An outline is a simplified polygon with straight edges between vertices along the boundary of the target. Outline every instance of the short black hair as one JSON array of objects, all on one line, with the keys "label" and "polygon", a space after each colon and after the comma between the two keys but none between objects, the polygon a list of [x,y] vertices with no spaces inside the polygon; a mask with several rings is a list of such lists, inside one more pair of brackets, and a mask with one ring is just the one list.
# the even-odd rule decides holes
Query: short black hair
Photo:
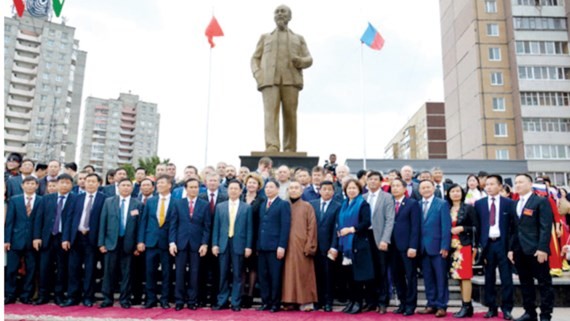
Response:
[{"label": "short black hair", "polygon": [[7,158],[7,161],[15,161],[19,163],[21,163],[23,158],[21,154],[13,152],[14,153],[10,153]]},{"label": "short black hair", "polygon": [[521,176],[527,177],[532,184],[533,180],[531,176],[527,173],[519,173],[515,175],[515,178]]},{"label": "short black hair", "polygon": [[47,170],[48,166],[47,164],[43,163],[37,163],[35,167],[35,169],[36,171],[41,170]]},{"label": "short black hair", "polygon": [[[142,181],[141,179],[141,184],[145,181],[150,181],[152,186],[154,187],[155,186],[155,182],[151,179],[147,177],[145,177]],[[170,180],[169,181],[170,183]]]},{"label": "short black hair", "polygon": [[322,189],[322,187],[326,185],[327,186],[331,186],[333,189],[334,192],[335,188],[335,184],[333,182],[329,180],[324,180],[326,181],[321,182],[320,188]]},{"label": "short black hair", "polygon": [[370,177],[375,176],[379,177],[379,180],[382,181],[383,179],[383,178],[382,174],[378,171],[373,170],[368,173],[367,178],[372,178]]},{"label": "short black hair", "polygon": [[495,178],[498,181],[499,185],[503,185],[503,179],[501,175],[497,174],[491,174],[487,176],[487,180],[491,178]]},{"label": "short black hair", "polygon": [[397,181],[401,182],[404,188],[407,188],[407,184],[402,178],[398,177],[394,178],[392,182]]},{"label": "short black hair", "polygon": [[22,160],[21,164],[22,164],[26,162],[30,162],[32,165],[33,166],[35,165],[34,161],[32,159],[26,158]]},{"label": "short black hair", "polygon": [[120,180],[119,180],[118,184],[120,185],[121,183],[126,181],[130,183],[132,186],[132,181],[128,178],[124,178]]},{"label": "short black hair", "polygon": [[[159,180],[165,180],[170,184],[172,184],[172,181],[170,176],[166,175],[160,175],[157,179],[156,177],[156,182],[157,184]],[[144,181],[146,179],[148,179],[149,178],[146,178],[142,180]],[[141,182],[142,184],[142,181]]]},{"label": "short black hair", "polygon": [[308,173],[309,175],[310,173],[310,172],[308,168],[304,167],[297,167],[299,168],[295,169],[294,173],[297,174],[299,172],[304,171]]},{"label": "short black hair", "polygon": [[320,166],[316,165],[318,166],[314,166],[311,171],[311,175],[312,174],[316,172],[319,172],[324,173],[324,168]]},{"label": "short black hair", "polygon": [[118,173],[120,171],[124,171],[128,176],[128,173],[126,169],[122,167],[118,167],[120,168],[115,169],[115,171],[113,175],[117,175],[115,174]]},{"label": "short black hair", "polygon": [[22,184],[22,185],[26,183],[27,182],[33,181],[34,182],[37,184],[39,184],[39,182],[37,178],[31,175],[29,175],[23,179]]},{"label": "short black hair", "polygon": [[395,169],[391,169],[388,173],[388,174],[395,173],[398,178],[401,178],[401,174],[399,170]]},{"label": "short black hair", "polygon": [[145,176],[147,172],[145,168],[143,167],[139,167],[135,169],[135,173],[139,171],[139,170],[143,170],[145,174]]},{"label": "short black hair", "polygon": [[102,183],[102,179],[98,174],[94,173],[91,173],[89,174],[84,178],[86,179],[90,177],[96,177],[97,180],[100,185]]},{"label": "short black hair", "polygon": [[367,171],[364,169],[362,169],[358,171],[356,175],[358,179],[360,179],[367,174]]},{"label": "short black hair", "polygon": [[479,171],[477,175],[477,177],[487,177],[489,176],[488,172],[484,171]]},{"label": "short black hair", "polygon": [[465,201],[466,196],[466,192],[459,184],[455,183],[448,188],[447,196],[446,194],[445,198],[448,203],[450,207],[453,206],[453,202],[451,199],[451,193],[450,193],[452,189],[459,188],[461,192],[461,203],[462,205]]},{"label": "short black hair", "polygon": [[229,186],[232,184],[238,184],[239,188],[242,189],[242,184],[239,180],[235,179],[233,179],[229,181],[227,185],[229,189]]},{"label": "short black hair", "polygon": [[78,167],[76,163],[74,162],[68,162],[70,163],[65,163],[64,168],[66,169],[70,169],[76,172]]},{"label": "short black hair", "polygon": [[[265,184],[266,187],[269,183],[273,183],[277,188],[280,188],[280,185],[278,181],[272,178],[268,180],[267,181]],[[304,170],[308,172],[306,168]]]},{"label": "short black hair", "polygon": [[94,166],[89,164],[87,166],[86,164],[83,168],[85,171],[87,168],[91,168],[93,171],[94,172],[96,171]]},{"label": "short black hair", "polygon": [[73,183],[73,178],[69,174],[63,173],[64,174],[60,174],[57,178],[58,183],[61,180],[68,180]]},{"label": "short black hair", "polygon": [[198,187],[200,185],[200,181],[197,179],[193,177],[192,177],[188,179],[187,179],[184,184],[185,189],[186,188],[188,187],[188,183],[193,182],[194,182],[194,181],[198,183]]},{"label": "short black hair", "polygon": [[427,182],[431,183],[433,187],[434,186],[435,186],[434,182],[433,181],[428,179],[423,179],[425,180],[421,180],[418,185],[418,187],[421,186],[422,183]]}]

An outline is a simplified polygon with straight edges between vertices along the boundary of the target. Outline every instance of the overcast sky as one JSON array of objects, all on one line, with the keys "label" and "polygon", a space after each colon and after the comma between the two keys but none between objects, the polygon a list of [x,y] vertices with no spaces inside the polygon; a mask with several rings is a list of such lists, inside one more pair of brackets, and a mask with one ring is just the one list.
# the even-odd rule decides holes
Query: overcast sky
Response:
[{"label": "overcast sky", "polygon": [[250,59],[260,35],[274,30],[273,9],[283,3],[291,7],[293,15],[289,28],[304,36],[314,61],[313,66],[304,71],[305,86],[300,95],[298,114],[298,150],[321,157],[321,164],[331,151],[337,154],[340,160],[363,157],[363,120],[360,79],[361,53],[360,37],[370,21],[380,31],[386,42],[382,52],[363,47],[364,96],[368,158],[383,158],[385,145],[425,101],[443,101],[439,7],[437,0],[388,1],[384,0],[322,1],[254,1],[120,0],[67,0],[61,13],[76,30],[75,38],[80,40],[80,49],[88,52],[83,97],[118,98],[120,91],[138,94],[142,100],[157,103],[161,118],[158,155],[163,158],[170,158],[180,167],[190,164],[204,167],[209,47],[204,32],[213,12],[225,33],[225,37],[215,38],[216,46],[212,52],[212,74],[208,158],[208,163],[214,165],[220,159],[239,166],[239,156],[264,149],[262,100],[250,70]]}]

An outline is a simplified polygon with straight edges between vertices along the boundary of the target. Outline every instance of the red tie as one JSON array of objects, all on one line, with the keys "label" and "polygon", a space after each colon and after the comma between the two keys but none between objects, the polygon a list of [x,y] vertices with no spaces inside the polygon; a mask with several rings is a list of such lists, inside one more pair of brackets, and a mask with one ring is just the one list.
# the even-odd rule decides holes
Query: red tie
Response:
[{"label": "red tie", "polygon": [[272,202],[270,199],[267,204],[267,209],[269,209],[272,203]]},{"label": "red tie", "polygon": [[398,214],[400,207],[400,202],[398,201],[396,201],[395,206],[395,213]]},{"label": "red tie", "polygon": [[193,216],[194,208],[193,204],[193,200],[191,200],[190,203],[189,207],[190,217],[191,219]]},{"label": "red tie", "polygon": [[215,203],[214,199],[215,195],[216,194],[212,193],[210,195],[210,201],[209,205],[210,209],[210,213],[214,213],[215,209]]},{"label": "red tie", "polygon": [[491,198],[492,204],[491,202],[490,213],[490,226],[494,226],[496,222],[495,220],[496,210],[495,202],[495,198]]}]

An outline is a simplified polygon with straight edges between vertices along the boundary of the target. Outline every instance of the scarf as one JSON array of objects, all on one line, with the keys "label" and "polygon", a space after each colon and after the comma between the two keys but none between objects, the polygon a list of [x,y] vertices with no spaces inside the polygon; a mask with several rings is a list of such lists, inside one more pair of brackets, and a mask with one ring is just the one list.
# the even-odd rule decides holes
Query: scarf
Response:
[{"label": "scarf", "polygon": [[[357,225],[359,220],[359,214],[360,208],[364,200],[363,195],[359,195],[349,203],[349,199],[344,200],[343,204],[340,211],[339,218],[339,231],[343,228],[348,227],[352,227]],[[339,238],[339,248],[343,255],[343,256],[352,260],[353,258],[352,249],[354,234],[350,234],[346,235]]]}]

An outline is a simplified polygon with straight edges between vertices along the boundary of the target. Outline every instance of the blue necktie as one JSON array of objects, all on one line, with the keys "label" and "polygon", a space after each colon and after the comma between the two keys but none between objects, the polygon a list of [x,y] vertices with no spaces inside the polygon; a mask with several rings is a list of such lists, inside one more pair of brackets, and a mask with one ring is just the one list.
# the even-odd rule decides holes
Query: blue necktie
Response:
[{"label": "blue necktie", "polygon": [[120,237],[124,237],[125,233],[125,224],[124,220],[125,210],[125,199],[123,199],[121,200],[120,211],[120,228],[119,235]]},{"label": "blue necktie", "polygon": [[65,196],[59,196],[59,199],[57,204],[56,215],[52,229],[52,233],[53,235],[57,235],[60,231],[61,217],[63,209]]}]

